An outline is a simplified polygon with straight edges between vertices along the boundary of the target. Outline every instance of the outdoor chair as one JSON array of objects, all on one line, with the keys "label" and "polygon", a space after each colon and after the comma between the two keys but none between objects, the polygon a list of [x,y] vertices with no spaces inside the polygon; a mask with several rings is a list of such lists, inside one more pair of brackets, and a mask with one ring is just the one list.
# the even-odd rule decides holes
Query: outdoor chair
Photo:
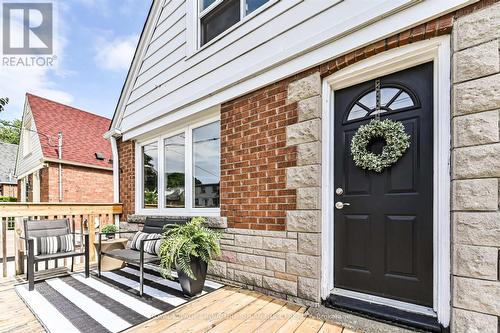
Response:
[{"label": "outdoor chair", "polygon": [[34,290],[34,279],[35,267],[38,267],[38,262],[47,262],[50,260],[55,260],[67,258],[72,258],[71,271],[73,271],[75,257],[81,256],[85,256],[85,277],[89,278],[89,234],[84,234],[84,251],[75,251],[75,240],[77,235],[72,231],[69,219],[45,220],[32,220],[24,219],[24,237],[20,237],[25,240],[27,255],[27,277],[30,291]]},{"label": "outdoor chair", "polygon": [[[102,256],[106,256],[120,260],[128,264],[134,265],[139,267],[140,275],[140,286],[139,290],[140,296],[143,296],[144,282],[144,266],[145,264],[154,269],[159,268],[159,256],[151,251],[146,251],[146,247],[149,242],[161,241],[165,226],[172,225],[186,224],[189,220],[187,219],[178,218],[146,217],[142,231],[119,231],[119,235],[130,234],[135,234],[129,246],[124,249],[114,249],[107,252],[102,251],[102,237],[103,233],[98,233],[98,244],[97,248],[98,254],[98,276],[101,277],[101,270]],[[149,250],[154,249],[155,245],[147,247]],[[137,234],[142,232],[147,235]],[[133,243],[135,239],[137,244]]]}]

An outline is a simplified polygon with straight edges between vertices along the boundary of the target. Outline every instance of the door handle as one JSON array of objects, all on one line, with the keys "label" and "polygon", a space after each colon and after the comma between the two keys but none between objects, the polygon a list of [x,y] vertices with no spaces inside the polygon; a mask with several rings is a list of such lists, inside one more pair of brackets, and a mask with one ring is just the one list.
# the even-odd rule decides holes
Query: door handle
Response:
[{"label": "door handle", "polygon": [[342,202],[338,201],[340,202],[336,202],[335,204],[335,208],[341,210],[339,209],[343,209],[345,205],[346,206],[350,206],[350,203]]}]

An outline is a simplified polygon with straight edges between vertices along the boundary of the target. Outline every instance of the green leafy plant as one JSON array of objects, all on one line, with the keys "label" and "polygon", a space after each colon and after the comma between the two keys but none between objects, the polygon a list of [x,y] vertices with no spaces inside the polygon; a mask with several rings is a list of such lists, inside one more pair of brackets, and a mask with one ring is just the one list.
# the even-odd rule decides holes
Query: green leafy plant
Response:
[{"label": "green leafy plant", "polygon": [[109,224],[102,227],[101,232],[105,234],[110,234],[115,233],[119,230],[118,229],[114,224]]},{"label": "green leafy plant", "polygon": [[17,200],[17,198],[9,196],[0,196],[0,202],[16,202]]},{"label": "green leafy plant", "polygon": [[219,241],[221,234],[204,226],[205,219],[201,217],[194,217],[191,221],[184,225],[167,225],[165,228],[164,237],[160,249],[160,264],[164,277],[170,278],[172,266],[184,272],[190,278],[196,280],[191,268],[191,261],[193,257],[199,258],[209,265],[213,257],[221,255]]}]

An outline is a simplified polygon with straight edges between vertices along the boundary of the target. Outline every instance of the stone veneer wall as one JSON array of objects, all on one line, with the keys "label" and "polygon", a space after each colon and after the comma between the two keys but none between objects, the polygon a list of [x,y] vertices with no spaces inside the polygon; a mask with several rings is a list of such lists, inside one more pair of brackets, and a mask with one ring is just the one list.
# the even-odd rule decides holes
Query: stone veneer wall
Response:
[{"label": "stone veneer wall", "polygon": [[500,63],[499,50],[500,28],[500,3],[458,18],[454,24],[453,43],[453,80],[452,169],[453,279],[453,293],[452,332],[498,332],[500,311],[499,254],[500,246],[500,218],[498,194],[499,190],[500,166],[499,120],[500,104]]}]

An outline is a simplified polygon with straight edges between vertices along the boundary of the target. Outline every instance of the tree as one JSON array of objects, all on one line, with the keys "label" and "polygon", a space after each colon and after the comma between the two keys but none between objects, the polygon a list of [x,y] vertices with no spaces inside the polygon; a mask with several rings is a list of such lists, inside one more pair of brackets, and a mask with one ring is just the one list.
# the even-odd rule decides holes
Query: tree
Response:
[{"label": "tree", "polygon": [[8,104],[9,100],[6,96],[5,98],[0,98],[0,112],[4,111],[4,107]]},{"label": "tree", "polygon": [[[20,132],[22,123],[20,119],[15,119],[11,121],[5,120],[0,120],[0,142],[15,144],[19,144],[20,136]],[[6,106],[9,102],[9,98],[5,97],[6,98],[0,98],[0,112],[4,111]]]},{"label": "tree", "polygon": [[20,119],[15,119],[11,121],[4,120],[0,120],[0,142],[15,144],[19,144],[21,127],[22,123]]}]

